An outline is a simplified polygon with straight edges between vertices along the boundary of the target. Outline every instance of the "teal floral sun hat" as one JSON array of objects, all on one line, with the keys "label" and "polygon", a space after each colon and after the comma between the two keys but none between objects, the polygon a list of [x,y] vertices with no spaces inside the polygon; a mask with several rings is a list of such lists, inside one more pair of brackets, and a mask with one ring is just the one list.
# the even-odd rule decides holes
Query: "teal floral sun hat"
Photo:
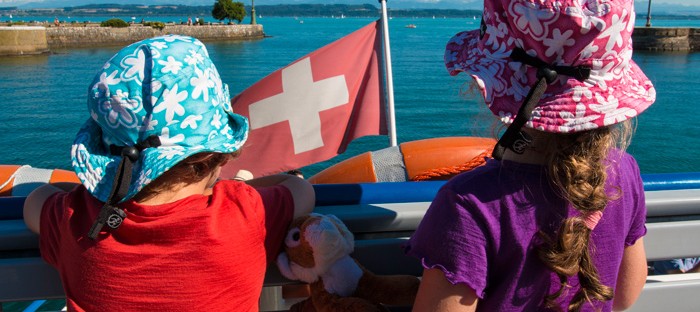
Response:
[{"label": "teal floral sun hat", "polygon": [[[90,117],[77,134],[71,153],[73,169],[89,192],[104,203],[124,201],[134,196],[146,185],[187,157],[200,152],[232,153],[238,150],[247,139],[249,125],[247,119],[232,112],[228,87],[223,83],[202,42],[192,37],[169,35],[139,41],[124,48],[111,58],[97,74],[88,89],[88,109]],[[136,153],[130,155],[131,161],[125,167],[126,157],[123,150],[130,147]],[[123,195],[116,191],[121,186]]]}]

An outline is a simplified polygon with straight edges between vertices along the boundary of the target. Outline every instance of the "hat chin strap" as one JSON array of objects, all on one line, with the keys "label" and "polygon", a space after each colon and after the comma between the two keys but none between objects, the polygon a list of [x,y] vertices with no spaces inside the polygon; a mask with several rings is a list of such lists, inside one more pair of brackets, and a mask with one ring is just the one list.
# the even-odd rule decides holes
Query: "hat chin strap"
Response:
[{"label": "hat chin strap", "polygon": [[550,65],[535,57],[529,55],[521,48],[517,47],[512,50],[510,57],[513,61],[520,62],[533,67],[537,68],[537,81],[534,87],[530,89],[523,103],[520,107],[515,118],[495,145],[492,155],[496,160],[501,160],[507,148],[518,154],[522,154],[532,141],[531,137],[520,130],[531,117],[533,112],[547,88],[547,85],[553,83],[557,78],[559,74],[569,76],[582,82],[590,76],[590,68],[583,66],[562,66]]},{"label": "hat chin strap", "polygon": [[110,194],[105,203],[100,210],[97,219],[95,220],[88,233],[88,238],[95,240],[105,224],[111,229],[117,229],[126,217],[125,211],[117,206],[118,202],[127,194],[130,184],[133,164],[140,158],[140,152],[147,148],[156,147],[161,145],[160,138],[156,135],[151,135],[143,141],[138,143],[134,146],[123,146],[110,145],[110,151],[112,155],[119,155],[122,157],[119,163]]}]

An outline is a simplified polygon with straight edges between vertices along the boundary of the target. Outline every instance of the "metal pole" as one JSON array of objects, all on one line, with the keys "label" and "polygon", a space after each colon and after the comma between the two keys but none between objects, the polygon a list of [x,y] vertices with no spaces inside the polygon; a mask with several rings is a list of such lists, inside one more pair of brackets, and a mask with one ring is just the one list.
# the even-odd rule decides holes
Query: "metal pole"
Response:
[{"label": "metal pole", "polygon": [[388,125],[389,146],[397,146],[396,127],[394,104],[393,79],[392,75],[391,59],[389,39],[388,19],[387,16],[386,0],[379,0],[381,5],[382,15],[381,22],[382,20],[382,33],[384,53],[384,60],[386,79],[387,105]]},{"label": "metal pole", "polygon": [[648,3],[648,11],[646,23],[645,27],[651,27],[651,17],[650,13],[651,9],[651,0],[649,0]]},{"label": "metal pole", "polygon": [[255,25],[256,23],[256,14],[254,4],[254,0],[252,0],[251,9],[251,25]]}]

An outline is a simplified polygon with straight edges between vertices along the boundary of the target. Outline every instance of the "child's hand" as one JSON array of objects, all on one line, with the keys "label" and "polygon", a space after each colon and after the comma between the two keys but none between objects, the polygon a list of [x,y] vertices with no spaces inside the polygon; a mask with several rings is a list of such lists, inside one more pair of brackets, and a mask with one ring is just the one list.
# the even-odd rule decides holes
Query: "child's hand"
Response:
[{"label": "child's hand", "polygon": [[249,171],[242,169],[238,171],[233,179],[239,181],[247,181],[254,178],[253,174]]}]

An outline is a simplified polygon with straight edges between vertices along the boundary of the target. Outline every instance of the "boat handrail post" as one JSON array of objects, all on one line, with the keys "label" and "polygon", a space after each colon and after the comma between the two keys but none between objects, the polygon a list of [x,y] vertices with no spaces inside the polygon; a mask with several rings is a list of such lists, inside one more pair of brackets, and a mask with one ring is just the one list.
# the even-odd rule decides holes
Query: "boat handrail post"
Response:
[{"label": "boat handrail post", "polygon": [[390,48],[389,37],[389,33],[387,13],[386,0],[378,0],[381,5],[382,15],[381,19],[382,23],[383,54],[383,56],[386,80],[387,106],[387,130],[389,138],[389,147],[397,146],[396,127],[394,103],[393,76],[392,72]]}]

